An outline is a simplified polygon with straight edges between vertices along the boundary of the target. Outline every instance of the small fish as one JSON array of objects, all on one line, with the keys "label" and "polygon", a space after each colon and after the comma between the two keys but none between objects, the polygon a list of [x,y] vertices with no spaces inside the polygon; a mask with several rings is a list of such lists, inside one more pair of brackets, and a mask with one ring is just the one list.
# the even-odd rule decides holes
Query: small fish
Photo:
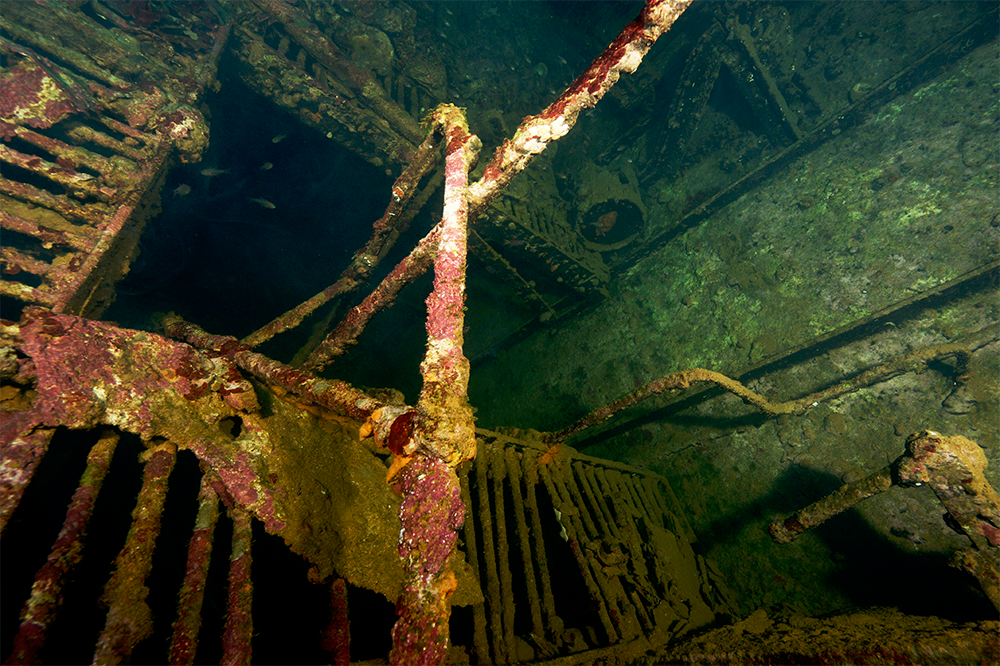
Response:
[{"label": "small fish", "polygon": [[263,198],[248,198],[248,201],[254,202],[263,207],[269,209],[275,209],[277,205]]},{"label": "small fish", "polygon": [[260,171],[267,171],[272,169],[274,165],[270,162],[266,162],[260,166]]},{"label": "small fish", "polygon": [[564,66],[568,64],[566,59],[565,58],[561,56],[557,56],[557,59],[560,64]]},{"label": "small fish", "polygon": [[286,138],[287,138],[288,134],[287,133],[283,133],[277,135],[272,138],[272,143],[276,144],[279,143]]},{"label": "small fish", "polygon": [[193,190],[190,186],[186,184],[182,184],[173,190],[173,197],[181,196],[185,196],[189,194]]},{"label": "small fish", "polygon": [[513,238],[515,239],[505,239],[504,244],[513,247],[517,247],[521,246],[525,244],[525,239]]},{"label": "small fish", "polygon": [[210,178],[229,173],[230,169],[220,169],[212,167],[200,170],[200,174]]}]

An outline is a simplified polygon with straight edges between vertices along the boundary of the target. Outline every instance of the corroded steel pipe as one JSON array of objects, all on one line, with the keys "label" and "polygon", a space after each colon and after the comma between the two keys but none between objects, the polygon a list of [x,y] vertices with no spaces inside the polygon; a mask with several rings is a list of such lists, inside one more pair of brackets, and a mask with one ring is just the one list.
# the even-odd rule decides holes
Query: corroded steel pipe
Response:
[{"label": "corroded steel pipe", "polygon": [[275,361],[253,351],[234,337],[209,334],[197,326],[174,316],[167,316],[160,322],[167,334],[184,340],[195,347],[214,351],[225,357],[250,374],[319,405],[361,421],[365,420],[383,404],[344,382],[318,378],[312,374]]},{"label": "corroded steel pipe", "polygon": [[452,105],[439,105],[432,114],[436,123],[443,128],[447,145],[444,205],[441,223],[441,238],[434,264],[435,275],[433,290],[427,299],[427,349],[420,367],[423,383],[417,406],[424,416],[418,426],[418,435],[432,454],[454,466],[475,456],[475,440],[472,411],[467,399],[469,363],[462,353],[463,342],[468,203],[467,198],[468,171],[478,155],[481,143],[476,135],[470,135],[463,111]]},{"label": "corroded steel pipe", "polygon": [[189,543],[188,556],[185,576],[179,596],[178,605],[178,614],[173,626],[174,631],[169,652],[169,663],[174,664],[193,664],[196,654],[201,623],[201,613],[214,539],[214,531],[219,515],[219,497],[213,486],[211,475],[207,473],[202,478],[198,499],[199,507],[192,536]]},{"label": "corroded steel pipe", "polygon": [[234,522],[230,563],[227,619],[223,637],[223,654],[222,663],[226,666],[251,664],[253,627],[252,610],[252,598],[253,584],[251,578],[251,568],[252,516],[246,511],[236,506],[230,511]]},{"label": "corroded steel pipe", "polygon": [[401,526],[398,552],[406,570],[404,588],[396,604],[397,620],[392,630],[393,646],[390,656],[390,664],[444,664],[449,641],[450,597],[458,585],[449,563],[465,513],[465,507],[461,500],[459,485],[454,470],[441,460],[421,455],[405,466],[396,478],[395,487],[403,496],[400,511]]},{"label": "corroded steel pipe", "polygon": [[323,648],[331,657],[331,663],[335,666],[350,666],[350,633],[348,603],[348,590],[346,580],[338,577],[330,583],[331,618],[321,637],[321,644]]},{"label": "corroded steel pipe", "polygon": [[176,461],[176,446],[169,442],[164,442],[145,452],[144,480],[133,511],[133,521],[125,543],[116,559],[115,571],[106,585],[101,601],[109,607],[103,632],[98,640],[93,664],[117,664],[128,660],[136,644],[153,633],[153,621],[152,612],[146,600],[149,592],[145,582],[151,571],[154,548],[160,529],[160,521],[166,497],[168,479]]},{"label": "corroded steel pipe", "polygon": [[516,174],[523,170],[534,157],[542,152],[549,144],[567,134],[575,123],[581,111],[594,106],[618,80],[621,74],[634,72],[653,43],[672,26],[692,0],[648,0],[639,16],[627,26],[605,50],[570,86],[560,97],[538,115],[526,117],[510,140],[506,140],[497,149],[493,159],[487,166],[481,179],[469,187],[469,219],[474,219],[489,205]]},{"label": "corroded steel pipe", "polygon": [[0,492],[0,534],[4,529],[7,523],[19,503],[39,464],[47,452],[55,428],[36,428],[41,421],[32,411],[7,414],[0,423]]},{"label": "corroded steel pipe", "polygon": [[446,173],[444,205],[435,269],[434,289],[427,300],[427,350],[421,366],[423,384],[417,407],[419,418],[412,438],[405,446],[404,453],[415,457],[398,475],[395,487],[404,496],[399,512],[401,523],[398,551],[405,570],[404,588],[396,605],[398,618],[392,632],[393,646],[389,660],[394,664],[444,664],[449,641],[450,598],[458,583],[449,563],[465,513],[454,465],[475,456],[476,445],[471,406],[467,402],[469,363],[462,353],[467,239],[467,189],[469,165],[476,159],[481,142],[469,132],[463,111],[452,105],[441,105],[432,112],[433,121],[446,140]]},{"label": "corroded steel pipe", "polygon": [[88,456],[88,463],[68,508],[65,521],[45,564],[37,572],[30,597],[25,604],[21,614],[22,621],[14,641],[13,653],[6,663],[17,664],[41,663],[41,654],[48,629],[61,605],[63,585],[69,573],[81,560],[86,531],[95,502],[109,468],[119,438],[116,431],[106,430],[92,448]]},{"label": "corroded steel pipe", "polygon": [[841,513],[861,501],[887,490],[893,486],[893,468],[898,461],[858,481],[846,484],[829,495],[798,511],[784,520],[772,523],[767,530],[776,543],[789,543],[806,531]]}]

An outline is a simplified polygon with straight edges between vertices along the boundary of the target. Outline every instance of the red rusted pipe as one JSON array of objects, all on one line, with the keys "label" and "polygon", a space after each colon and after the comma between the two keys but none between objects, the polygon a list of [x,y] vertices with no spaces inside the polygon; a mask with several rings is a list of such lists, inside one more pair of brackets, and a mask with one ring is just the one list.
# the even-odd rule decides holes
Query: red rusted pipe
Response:
[{"label": "red rusted pipe", "polygon": [[524,169],[531,160],[551,143],[565,135],[575,123],[580,112],[595,105],[617,81],[622,73],[633,73],[653,43],[673,25],[692,0],[648,0],[639,16],[624,28],[618,36],[588,68],[559,98],[538,115],[526,117],[511,139],[504,141],[485,170],[481,179],[469,187],[469,219],[475,219],[496,197],[515,175]]},{"label": "red rusted pipe", "polygon": [[20,502],[22,496],[43,457],[47,451],[54,431],[48,428],[40,430],[31,430],[40,423],[40,418],[32,411],[0,416],[0,535]]},{"label": "red rusted pipe", "polygon": [[174,316],[167,316],[161,322],[167,334],[184,340],[195,347],[215,351],[252,375],[338,413],[363,421],[383,404],[344,382],[317,378],[313,374],[278,362],[250,350],[247,346],[231,336],[212,335],[193,324]]},{"label": "red rusted pipe", "polygon": [[169,442],[164,442],[145,452],[142,457],[146,460],[143,483],[133,511],[133,521],[126,541],[116,560],[115,571],[105,587],[101,600],[109,608],[104,629],[97,643],[93,664],[112,665],[127,661],[136,645],[154,631],[152,613],[146,601],[149,591],[144,583],[152,568],[153,551],[160,528],[160,521],[166,497],[168,479],[176,460],[176,446]]},{"label": "red rusted pipe", "polygon": [[227,619],[223,637],[223,653],[222,664],[230,666],[251,664],[253,627],[252,610],[252,600],[253,584],[251,578],[251,564],[252,518],[247,511],[234,506],[230,512],[234,522],[230,563]]},{"label": "red rusted pipe", "polygon": [[405,572],[404,588],[395,606],[398,618],[392,632],[393,646],[389,659],[392,664],[444,664],[449,640],[450,597],[458,584],[449,563],[465,511],[453,466],[474,456],[476,446],[472,411],[467,400],[469,363],[462,353],[467,239],[467,193],[468,171],[481,145],[478,138],[469,133],[463,111],[452,105],[439,105],[431,115],[446,138],[445,197],[435,269],[434,289],[427,300],[427,350],[421,366],[423,384],[417,408],[419,416],[415,433],[403,452],[414,457],[398,474],[394,487],[404,496],[399,511],[401,523],[398,550]]},{"label": "red rusted pipe", "polygon": [[178,606],[178,614],[173,626],[174,631],[169,652],[169,664],[193,664],[196,654],[201,623],[201,611],[213,545],[215,528],[219,515],[219,497],[214,489],[212,480],[209,474],[204,474],[201,481],[201,486],[198,498],[199,506],[194,529],[189,544],[187,564],[185,576],[179,595]]},{"label": "red rusted pipe", "polygon": [[450,596],[457,587],[456,577],[449,563],[465,513],[458,481],[453,469],[441,460],[419,455],[398,473],[394,486],[403,496],[400,511],[401,527],[398,552],[406,571],[404,588],[396,604],[397,621],[392,630],[393,645],[389,663],[400,665],[441,664],[445,662],[449,641]]},{"label": "red rusted pipe", "polygon": [[88,456],[88,464],[81,478],[80,483],[69,505],[63,526],[44,565],[37,572],[30,597],[25,604],[21,614],[22,621],[14,641],[14,650],[6,663],[17,664],[41,663],[41,653],[49,626],[54,619],[61,604],[62,588],[68,573],[81,561],[84,539],[93,508],[107,472],[119,438],[116,431],[106,430],[92,448]]},{"label": "red rusted pipe", "polygon": [[348,591],[346,581],[342,578],[336,578],[330,585],[331,619],[322,636],[321,643],[324,650],[330,655],[331,663],[335,666],[350,666],[350,632],[348,606]]},{"label": "red rusted pipe", "polygon": [[5,415],[0,422],[0,450],[3,454],[0,458],[0,534],[3,530],[17,506],[39,463],[46,453],[54,431],[50,428],[34,429],[41,421],[41,417],[30,411]]},{"label": "red rusted pipe", "polygon": [[418,435],[429,452],[453,466],[475,455],[475,439],[472,412],[467,400],[469,364],[462,351],[463,342],[468,203],[467,198],[468,172],[482,145],[477,136],[469,134],[463,111],[452,105],[441,105],[433,111],[434,120],[442,127],[446,138],[445,190],[440,239],[434,265],[435,276],[433,290],[427,299],[427,349],[420,368],[423,381],[417,407],[423,416],[418,425]]}]

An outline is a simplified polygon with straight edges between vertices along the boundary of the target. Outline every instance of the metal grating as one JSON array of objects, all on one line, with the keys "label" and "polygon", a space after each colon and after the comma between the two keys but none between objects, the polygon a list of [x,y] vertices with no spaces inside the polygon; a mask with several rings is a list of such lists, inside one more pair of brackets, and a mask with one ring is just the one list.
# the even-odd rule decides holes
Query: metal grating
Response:
[{"label": "metal grating", "polygon": [[478,663],[512,663],[550,658],[613,646],[626,651],[629,644],[648,645],[650,637],[673,638],[710,623],[718,613],[729,614],[731,609],[718,577],[692,548],[692,535],[665,480],[657,475],[579,453],[566,446],[545,447],[536,433],[522,432],[513,436],[479,429],[479,448],[474,462],[461,468],[464,498],[469,510],[463,532],[465,552],[482,586],[485,602],[474,607],[474,646]]}]

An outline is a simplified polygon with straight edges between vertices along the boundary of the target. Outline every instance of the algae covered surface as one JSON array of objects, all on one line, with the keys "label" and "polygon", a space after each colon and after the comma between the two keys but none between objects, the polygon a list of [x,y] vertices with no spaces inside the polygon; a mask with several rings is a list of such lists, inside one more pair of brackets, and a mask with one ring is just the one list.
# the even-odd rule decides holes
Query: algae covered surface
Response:
[{"label": "algae covered surface", "polygon": [[[976,270],[997,257],[998,52],[995,42],[972,51],[946,73],[893,100],[858,127],[842,133],[625,272],[612,283],[611,297],[572,321],[561,322],[476,368],[470,392],[482,424],[514,422],[552,431],[662,375],[698,366],[733,375]],[[632,410],[625,422],[586,442],[586,452],[653,469],[671,481],[708,553],[716,558],[747,612],[761,605],[790,604],[812,614],[857,605],[897,602],[928,610],[904,584],[866,587],[899,563],[906,570],[937,566],[946,579],[937,589],[951,599],[957,615],[978,604],[966,581],[943,566],[947,554],[968,544],[940,519],[941,509],[929,492],[896,490],[871,500],[837,520],[865,538],[844,542],[831,524],[785,547],[769,542],[766,524],[886,465],[901,453],[906,435],[926,427],[975,439],[993,462],[986,475],[997,484],[997,346],[994,333],[974,357],[970,383],[963,396],[952,396],[956,382],[947,365],[936,372],[904,375],[817,406],[805,415],[767,420],[732,396],[717,397],[686,408],[659,411],[666,399],[654,399]],[[801,397],[911,350],[964,338],[998,321],[995,285],[923,305],[862,338],[755,380],[750,387],[774,401]],[[652,203],[651,221],[669,212]]]}]

